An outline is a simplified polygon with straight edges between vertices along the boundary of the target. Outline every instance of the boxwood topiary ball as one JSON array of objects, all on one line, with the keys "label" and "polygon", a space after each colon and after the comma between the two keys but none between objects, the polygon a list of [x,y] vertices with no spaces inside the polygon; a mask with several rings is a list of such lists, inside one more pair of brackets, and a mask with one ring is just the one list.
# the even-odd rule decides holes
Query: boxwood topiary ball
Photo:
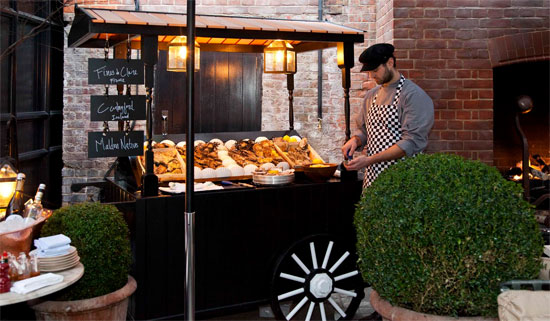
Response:
[{"label": "boxwood topiary ball", "polygon": [[76,247],[81,262],[85,268],[85,273],[81,279],[54,298],[58,300],[80,300],[104,295],[115,291],[121,288],[126,284],[131,261],[131,253],[129,239],[129,231],[122,215],[114,206],[88,202],[64,207],[56,210],[44,225],[41,232],[41,237],[49,236],[62,233],[71,239],[71,245]]},{"label": "boxwood topiary ball", "polygon": [[496,169],[477,161],[469,161],[455,155],[433,154],[409,158],[396,164],[382,173],[372,185],[364,191],[355,213],[355,224],[357,232],[359,263],[364,278],[384,298],[393,304],[419,312],[442,315],[463,316],[496,316],[500,282],[516,279],[533,279],[537,277],[541,266],[540,259],[543,247],[542,239],[530,205],[522,199],[522,188],[516,183],[505,180]]}]

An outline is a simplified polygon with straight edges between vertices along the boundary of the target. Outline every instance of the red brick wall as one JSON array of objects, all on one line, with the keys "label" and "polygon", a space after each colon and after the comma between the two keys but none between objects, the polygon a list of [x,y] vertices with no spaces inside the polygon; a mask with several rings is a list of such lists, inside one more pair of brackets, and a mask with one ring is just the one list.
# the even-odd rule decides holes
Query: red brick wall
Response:
[{"label": "red brick wall", "polygon": [[393,0],[387,1],[378,1],[376,8],[377,9],[376,16],[376,43],[387,42],[391,42],[393,39],[394,23],[394,19]]},{"label": "red brick wall", "polygon": [[512,34],[490,39],[488,43],[491,63],[493,67],[496,67],[521,62],[544,60],[550,60],[550,30],[545,31],[537,31],[525,33],[520,33]]},{"label": "red brick wall", "polygon": [[549,1],[536,0],[393,0],[393,43],[396,47],[398,69],[422,87],[435,101],[435,125],[430,137],[429,151],[440,151],[456,153],[468,158],[479,159],[490,164],[493,160],[493,100],[492,65],[490,60],[489,39],[512,34],[523,34],[538,30],[548,30],[549,22]]}]

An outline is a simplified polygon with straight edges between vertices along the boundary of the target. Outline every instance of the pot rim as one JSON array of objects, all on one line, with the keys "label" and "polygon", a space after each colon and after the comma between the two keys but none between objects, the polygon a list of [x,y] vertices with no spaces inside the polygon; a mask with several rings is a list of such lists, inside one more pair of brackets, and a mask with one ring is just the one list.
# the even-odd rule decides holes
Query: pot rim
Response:
[{"label": "pot rim", "polygon": [[30,304],[30,307],[37,312],[73,312],[71,313],[86,311],[101,309],[105,308],[107,306],[113,305],[131,296],[137,288],[137,283],[132,276],[128,275],[128,282],[121,288],[113,292],[101,296],[85,299],[70,301],[44,301],[37,304]]}]

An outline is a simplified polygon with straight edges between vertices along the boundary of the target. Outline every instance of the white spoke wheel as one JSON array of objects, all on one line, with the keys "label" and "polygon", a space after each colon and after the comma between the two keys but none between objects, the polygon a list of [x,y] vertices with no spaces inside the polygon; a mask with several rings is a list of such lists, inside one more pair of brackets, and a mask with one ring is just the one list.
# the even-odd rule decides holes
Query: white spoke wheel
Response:
[{"label": "white spoke wheel", "polygon": [[284,254],[280,256],[275,266],[271,284],[271,308],[277,320],[348,320],[353,317],[361,301],[364,297],[364,284],[356,263],[357,259],[353,245],[348,244],[338,240],[331,236],[324,235],[311,235],[293,244]]}]

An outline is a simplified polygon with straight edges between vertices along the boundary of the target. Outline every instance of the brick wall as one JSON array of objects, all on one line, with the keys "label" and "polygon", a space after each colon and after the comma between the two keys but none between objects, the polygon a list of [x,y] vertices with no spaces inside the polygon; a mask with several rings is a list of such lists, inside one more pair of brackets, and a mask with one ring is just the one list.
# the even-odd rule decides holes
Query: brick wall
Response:
[{"label": "brick wall", "polygon": [[435,102],[435,125],[430,137],[429,151],[441,151],[454,153],[491,164],[493,159],[493,100],[492,66],[489,56],[489,39],[510,34],[523,34],[538,30],[547,30],[549,25],[549,2],[541,0],[394,0],[394,38],[393,42],[397,49],[397,68],[425,89]]},{"label": "brick wall", "polygon": [[66,48],[65,53],[66,58],[64,64],[64,83],[63,134],[63,157],[64,167],[62,171],[63,181],[62,190],[63,202],[76,202],[86,200],[86,192],[70,194],[70,184],[79,183],[101,178],[109,166],[106,159],[87,159],[87,132],[99,130],[99,124],[89,122],[89,111],[90,95],[98,95],[102,93],[99,86],[88,86],[84,76],[87,72],[87,57],[100,57],[101,50],[85,50]]},{"label": "brick wall", "polygon": [[[97,181],[101,181],[115,158],[100,158],[88,159],[87,154],[87,132],[92,131],[101,131],[103,127],[103,122],[91,122],[89,108],[91,95],[101,95],[105,93],[105,87],[98,85],[88,85],[87,76],[87,64],[88,58],[99,58],[104,57],[104,49],[67,48],[67,37],[65,37],[64,81],[63,132],[63,159],[64,167],[62,171],[63,180],[62,189],[62,200],[64,204],[81,202],[91,198],[97,200],[98,189],[94,187],[89,187],[75,193],[70,190],[71,184]],[[89,7],[103,7],[123,9],[133,9],[135,3],[131,0],[115,1],[111,0],[78,1],[79,5]],[[72,23],[74,6],[66,6],[64,19]],[[132,86],[132,92],[139,91],[139,94],[144,94],[144,86]],[[144,130],[145,121],[137,121],[135,130]],[[117,130],[117,122],[109,122],[110,130]],[[116,86],[110,86],[109,94],[116,94]],[[71,25],[69,24],[65,29],[65,34],[68,35]],[[133,50],[133,58],[137,58],[137,52]],[[112,56],[112,50],[108,55]]]},{"label": "brick wall", "polygon": [[536,31],[531,32],[510,34],[490,39],[488,45],[492,67],[497,67],[516,63],[533,61],[546,60],[550,60],[550,30]]},{"label": "brick wall", "polygon": [[394,19],[393,0],[388,1],[378,1],[376,8],[376,43],[391,42],[393,39],[394,23]]},{"label": "brick wall", "polygon": [[[436,122],[430,137],[429,152],[440,151],[450,152],[491,163],[493,158],[492,125],[492,66],[490,56],[489,39],[509,35],[549,30],[549,0],[324,0],[324,19],[366,31],[364,45],[355,44],[355,60],[367,46],[379,42],[390,42],[396,46],[397,66],[399,70],[426,90],[434,100],[436,109]],[[85,66],[88,57],[101,57],[102,50],[70,49],[65,51],[64,128],[63,158],[65,167],[63,171],[63,202],[83,201],[94,190],[86,190],[72,195],[69,190],[71,182],[100,180],[112,159],[87,159],[86,146],[86,132],[99,129],[100,124],[89,123],[89,95],[101,92],[103,88],[93,88],[87,85]],[[317,112],[317,52],[299,55],[294,94],[295,129],[308,138],[326,161],[339,162],[341,158],[339,150],[344,140],[343,90],[341,84],[341,73],[336,64],[335,49],[323,50],[323,115],[322,128],[318,129]],[[318,12],[317,0],[196,0],[196,13],[254,16],[316,20]],[[262,130],[279,130],[288,128],[288,95],[285,75],[263,75]],[[374,86],[356,66],[352,69],[350,97],[352,117],[358,113],[365,90]],[[185,12],[186,0],[140,0],[141,10]],[[134,1],[130,0],[78,1],[82,6],[134,9]],[[70,6],[66,11],[67,20],[72,19]]]}]

